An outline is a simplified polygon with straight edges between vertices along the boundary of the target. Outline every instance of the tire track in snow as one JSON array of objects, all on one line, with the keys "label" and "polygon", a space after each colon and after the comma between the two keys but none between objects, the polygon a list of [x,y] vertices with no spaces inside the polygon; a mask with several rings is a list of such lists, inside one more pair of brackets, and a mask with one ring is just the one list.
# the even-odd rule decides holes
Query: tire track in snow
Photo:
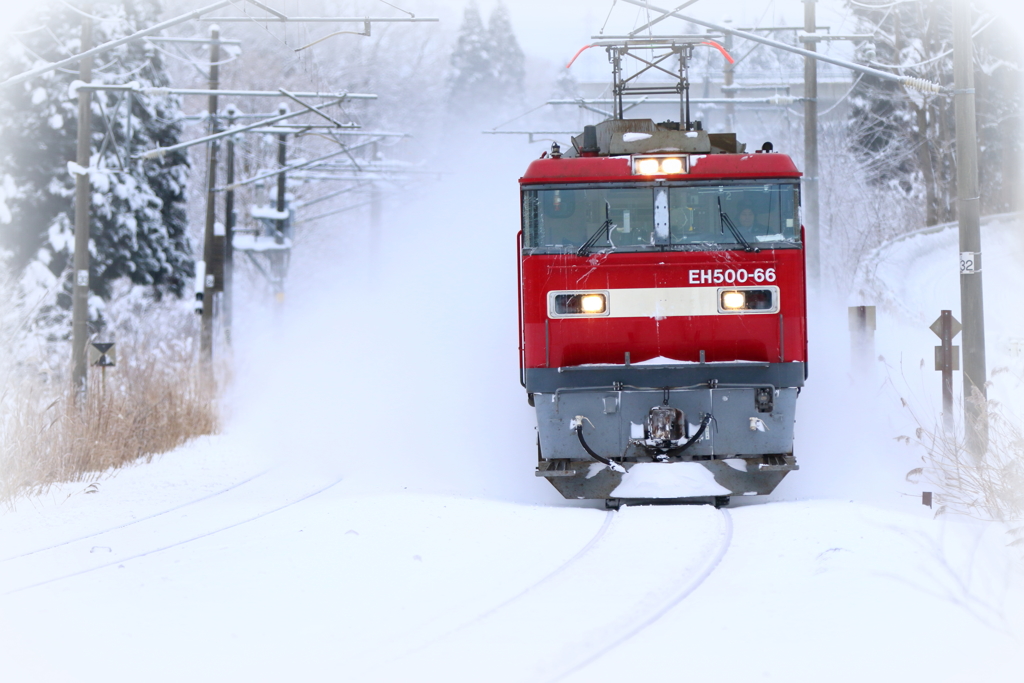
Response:
[{"label": "tire track in snow", "polygon": [[731,545],[733,534],[733,526],[731,516],[727,510],[721,509],[726,529],[720,546],[703,567],[682,583],[679,590],[663,605],[639,623],[633,625],[630,629],[603,646],[594,649],[593,654],[552,678],[546,679],[550,683],[556,683],[592,664],[610,651],[626,642],[656,622],[698,588],[713,573],[727,553]]},{"label": "tire track in snow", "polygon": [[48,579],[3,592],[3,595],[10,595],[89,573],[95,571],[151,555],[184,545],[234,528],[257,520],[307,500],[333,487],[342,481],[343,477],[337,479],[330,483],[289,502],[234,523],[156,548],[124,557],[102,564]]},{"label": "tire track in snow", "polygon": [[241,486],[267,474],[270,470],[266,470],[228,487],[200,498],[189,501],[159,512],[116,526],[34,550],[0,559],[0,564],[64,546],[69,544],[96,537],[146,521],[216,497]]},{"label": "tire track in snow", "polygon": [[360,681],[424,680],[477,681],[485,670],[490,683],[529,681],[557,681],[590,664],[650,626],[699,587],[716,568],[731,544],[732,528],[729,514],[706,506],[626,508],[607,517],[601,530],[580,552],[531,586],[448,632],[392,660],[361,672]]}]

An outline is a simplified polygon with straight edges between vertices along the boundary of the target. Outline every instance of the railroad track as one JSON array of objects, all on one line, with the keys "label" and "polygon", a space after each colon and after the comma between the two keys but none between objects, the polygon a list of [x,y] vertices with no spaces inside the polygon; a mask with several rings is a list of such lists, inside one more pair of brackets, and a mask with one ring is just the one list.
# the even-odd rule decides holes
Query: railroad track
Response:
[{"label": "railroad track", "polygon": [[629,508],[609,513],[595,535],[571,558],[523,590],[437,636],[422,642],[396,659],[363,671],[359,679],[373,681],[428,679],[442,675],[448,681],[476,681],[486,672],[487,681],[559,681],[589,665],[611,650],[641,633],[698,588],[719,564],[731,545],[732,525],[728,512],[706,506]]},{"label": "railroad track", "polygon": [[[161,543],[156,547],[130,538],[121,541],[130,546],[134,543],[138,548],[117,555],[109,560],[83,567],[79,560],[79,569],[52,574],[46,578],[20,579],[17,575],[5,586],[4,576],[0,572],[0,590],[5,595],[10,595],[79,576],[178,547],[252,522],[300,503],[322,493],[341,482],[342,477],[328,483],[296,495],[286,496],[286,502],[244,517],[239,520],[198,531],[194,530],[178,540]],[[35,551],[9,559],[25,558],[47,550],[68,547],[87,540],[115,533],[133,525],[134,522]],[[211,495],[136,521],[141,522],[214,497],[262,475],[257,476]],[[21,577],[36,576],[30,567],[22,568]],[[107,551],[111,551],[111,547],[104,547]]]},{"label": "railroad track", "polygon": [[590,655],[546,680],[550,683],[556,683],[581,670],[599,659],[610,651],[626,642],[656,622],[696,590],[715,570],[728,551],[732,541],[733,529],[731,516],[727,510],[723,508],[719,510],[725,522],[725,531],[720,545],[699,570],[687,577],[679,584],[678,589],[665,603],[647,616],[601,646],[593,650]]},{"label": "railroad track", "polygon": [[170,513],[213,498],[228,492],[267,474],[269,470],[265,470],[239,482],[210,494],[140,518],[95,532],[19,554],[0,558],[0,564],[19,559],[81,541],[101,536],[107,533],[126,528]]}]

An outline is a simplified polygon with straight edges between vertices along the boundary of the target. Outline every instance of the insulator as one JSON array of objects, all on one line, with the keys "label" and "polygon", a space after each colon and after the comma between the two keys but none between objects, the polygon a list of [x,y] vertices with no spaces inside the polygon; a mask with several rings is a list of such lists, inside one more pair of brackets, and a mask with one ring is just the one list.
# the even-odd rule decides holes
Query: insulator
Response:
[{"label": "insulator", "polygon": [[925,79],[910,77],[901,78],[901,83],[906,87],[918,90],[924,92],[941,93],[942,89],[941,86]]}]

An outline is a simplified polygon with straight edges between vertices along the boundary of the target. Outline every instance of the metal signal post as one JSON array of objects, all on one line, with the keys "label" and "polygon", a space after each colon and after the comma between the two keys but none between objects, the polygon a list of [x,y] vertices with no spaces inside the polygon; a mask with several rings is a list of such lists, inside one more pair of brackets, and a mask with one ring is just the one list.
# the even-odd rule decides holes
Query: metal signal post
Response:
[{"label": "metal signal post", "polygon": [[941,345],[935,347],[935,370],[942,373],[942,387],[943,421],[947,430],[953,428],[953,372],[960,369],[959,358],[959,347],[952,345],[952,340],[961,331],[962,326],[952,315],[951,310],[942,310],[938,319],[929,327],[940,339]]}]

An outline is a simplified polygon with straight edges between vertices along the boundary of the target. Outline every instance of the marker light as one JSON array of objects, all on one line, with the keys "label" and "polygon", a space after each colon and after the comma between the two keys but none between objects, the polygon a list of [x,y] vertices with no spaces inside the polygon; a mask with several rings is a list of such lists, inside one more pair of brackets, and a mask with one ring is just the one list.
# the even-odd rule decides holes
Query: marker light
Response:
[{"label": "marker light", "polygon": [[582,292],[578,293],[553,293],[549,300],[549,310],[553,317],[597,316],[607,314],[607,299],[605,293],[595,292]]},{"label": "marker light", "polygon": [[746,303],[746,296],[744,292],[740,291],[726,291],[722,293],[721,301],[723,309],[730,310],[739,310],[744,308]]},{"label": "marker light", "polygon": [[656,175],[659,171],[660,165],[658,159],[654,158],[646,158],[637,161],[636,168],[638,173],[644,175]]},{"label": "marker light", "polygon": [[674,158],[666,158],[661,161],[661,168],[662,172],[668,174],[674,174],[682,172],[683,168],[683,164],[681,159],[672,157]]}]

